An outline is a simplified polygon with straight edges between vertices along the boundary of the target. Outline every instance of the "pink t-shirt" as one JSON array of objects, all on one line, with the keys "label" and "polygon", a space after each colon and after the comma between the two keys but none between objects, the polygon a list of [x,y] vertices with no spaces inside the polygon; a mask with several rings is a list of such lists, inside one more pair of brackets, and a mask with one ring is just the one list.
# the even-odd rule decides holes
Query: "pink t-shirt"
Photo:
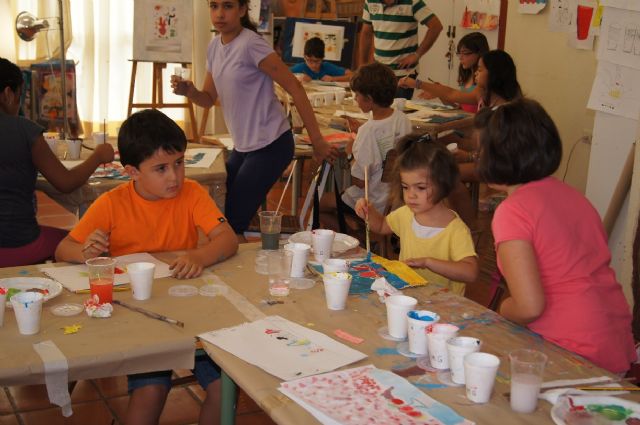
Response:
[{"label": "pink t-shirt", "polygon": [[583,356],[599,366],[615,373],[625,372],[636,358],[631,326],[632,315],[621,288],[610,265],[610,255],[606,236],[598,213],[584,196],[569,186],[552,177],[525,184],[515,190],[496,210],[492,225],[496,249],[502,241],[523,240],[531,243],[536,255],[545,298],[545,310],[539,318],[528,325],[531,330],[568,350]]}]

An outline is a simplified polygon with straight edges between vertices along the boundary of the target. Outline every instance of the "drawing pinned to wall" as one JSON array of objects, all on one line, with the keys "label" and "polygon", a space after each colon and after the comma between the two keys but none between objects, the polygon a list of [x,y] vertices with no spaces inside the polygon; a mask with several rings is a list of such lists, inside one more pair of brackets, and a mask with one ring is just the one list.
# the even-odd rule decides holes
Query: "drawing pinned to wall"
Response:
[{"label": "drawing pinned to wall", "polygon": [[549,30],[555,32],[564,32],[569,33],[575,31],[577,6],[577,0],[550,0],[549,26]]},{"label": "drawing pinned to wall", "polygon": [[588,108],[637,120],[640,118],[640,76],[640,70],[600,60],[597,70],[588,104]]},{"label": "drawing pinned to wall", "polygon": [[272,23],[271,16],[272,8],[270,0],[250,0],[249,5],[249,17],[252,22],[256,24],[258,32],[265,33],[271,32]]},{"label": "drawing pinned to wall", "polygon": [[598,60],[611,62],[617,64],[637,69],[640,69],[640,12],[606,7],[603,13],[600,35],[601,39],[599,44],[598,53]]},{"label": "drawing pinned to wall", "polygon": [[302,58],[304,55],[304,45],[307,40],[314,37],[319,37],[325,42],[325,59],[332,61],[340,61],[344,42],[344,27],[338,26],[317,24],[298,22],[295,27],[293,39],[293,43],[292,56]]},{"label": "drawing pinned to wall", "polygon": [[491,31],[498,29],[500,10],[500,0],[466,0],[465,7],[461,20],[460,26],[467,29]]},{"label": "drawing pinned to wall", "polygon": [[193,12],[191,0],[136,0],[134,5],[133,52],[133,59],[144,61],[186,63],[191,62],[193,39]]},{"label": "drawing pinned to wall", "polygon": [[547,0],[519,0],[519,5],[518,12],[522,14],[537,14],[547,5]]}]

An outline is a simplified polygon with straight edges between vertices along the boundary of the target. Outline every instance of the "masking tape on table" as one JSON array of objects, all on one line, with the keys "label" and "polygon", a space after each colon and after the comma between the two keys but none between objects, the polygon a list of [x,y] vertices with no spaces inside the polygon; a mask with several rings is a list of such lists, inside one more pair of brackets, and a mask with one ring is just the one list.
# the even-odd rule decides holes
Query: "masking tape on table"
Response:
[{"label": "masking tape on table", "polygon": [[60,406],[64,417],[70,417],[73,413],[71,406],[71,399],[68,388],[68,363],[66,358],[53,341],[48,340],[33,345],[34,350],[38,353],[44,364],[45,380],[48,396],[51,403]]},{"label": "masking tape on table", "polygon": [[258,320],[265,318],[266,316],[263,312],[256,307],[243,296],[234,289],[221,280],[219,276],[209,272],[207,272],[201,277],[204,282],[208,284],[217,284],[226,287],[228,291],[222,291],[221,295],[225,297],[240,313],[244,315],[246,319],[252,322]]}]

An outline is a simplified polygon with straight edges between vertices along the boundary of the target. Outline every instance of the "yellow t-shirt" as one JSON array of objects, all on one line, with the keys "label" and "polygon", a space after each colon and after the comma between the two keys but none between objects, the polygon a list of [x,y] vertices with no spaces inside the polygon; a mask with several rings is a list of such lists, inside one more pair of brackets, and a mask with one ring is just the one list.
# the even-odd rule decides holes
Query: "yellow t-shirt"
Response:
[{"label": "yellow t-shirt", "polygon": [[[425,238],[418,237],[413,230],[414,213],[405,205],[390,213],[386,218],[388,225],[400,239],[401,245],[399,260],[405,260],[410,258],[427,257],[449,261],[459,261],[467,257],[477,256],[470,231],[463,221],[457,216],[439,233],[433,237]],[[431,283],[436,283],[447,286],[454,293],[464,295],[465,283],[452,281],[425,268],[415,270]]]},{"label": "yellow t-shirt", "polygon": [[180,193],[174,198],[149,201],[137,194],[131,181],[121,185],[100,196],[90,207],[73,230],[69,234],[72,239],[80,243],[84,242],[90,233],[98,228],[109,234],[110,256],[118,256],[141,252],[159,252],[192,249],[198,245],[198,227],[206,234],[226,220],[206,190],[195,181],[185,179]]}]

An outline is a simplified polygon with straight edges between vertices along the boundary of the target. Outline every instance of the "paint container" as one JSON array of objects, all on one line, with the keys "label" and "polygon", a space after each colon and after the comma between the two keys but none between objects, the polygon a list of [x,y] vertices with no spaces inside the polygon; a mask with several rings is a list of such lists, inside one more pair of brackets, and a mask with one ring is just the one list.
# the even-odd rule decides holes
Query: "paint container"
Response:
[{"label": "paint container", "polygon": [[494,355],[486,353],[477,352],[475,353],[467,354],[464,359],[466,395],[469,400],[476,403],[487,403],[490,399],[500,361],[498,357]]},{"label": "paint container", "polygon": [[403,340],[407,338],[408,328],[408,324],[407,313],[415,308],[417,301],[415,298],[402,295],[392,295],[386,299],[385,303],[387,312],[388,328],[388,332],[391,337],[398,338]]},{"label": "paint container", "polygon": [[146,300],[150,298],[154,279],[155,264],[148,262],[138,262],[136,263],[132,263],[127,266],[127,272],[130,278],[132,291],[132,297],[137,300]]},{"label": "paint container", "polygon": [[291,269],[291,277],[299,278],[304,277],[309,255],[310,250],[311,246],[305,243],[289,243],[284,246],[284,249],[292,252],[293,253]]},{"label": "paint container", "polygon": [[74,139],[70,140],[66,140],[67,150],[67,154],[66,159],[71,160],[76,160],[80,159],[81,150],[82,146],[82,140],[78,139]]},{"label": "paint container", "polygon": [[327,308],[331,310],[344,310],[346,307],[346,303],[352,278],[350,274],[346,273],[325,273],[323,276],[323,281],[324,285]]},{"label": "paint container", "polygon": [[333,230],[325,229],[317,229],[312,231],[312,242],[315,260],[321,263],[330,258],[334,239],[335,237],[335,233]]},{"label": "paint container", "polygon": [[470,337],[456,337],[448,340],[447,343],[447,348],[449,363],[449,367],[451,371],[451,380],[457,384],[465,384],[464,365],[464,357],[469,354],[474,352],[478,352],[481,346],[481,342],[479,339]]},{"label": "paint container", "polygon": [[444,370],[449,368],[449,362],[447,348],[447,340],[456,337],[459,330],[457,326],[450,324],[439,323],[432,326],[429,331],[428,336],[429,357],[432,368]]},{"label": "paint container", "polygon": [[39,332],[42,307],[44,297],[42,293],[29,292],[21,292],[11,296],[11,301],[20,334],[25,335],[33,335]]},{"label": "paint container", "polygon": [[440,317],[438,314],[430,311],[422,310],[412,310],[407,313],[408,325],[408,335],[409,351],[422,356],[426,356],[428,352],[427,329],[439,321]]},{"label": "paint container", "polygon": [[323,267],[323,273],[340,272],[348,272],[349,266],[349,262],[344,259],[327,259],[322,263]]}]

